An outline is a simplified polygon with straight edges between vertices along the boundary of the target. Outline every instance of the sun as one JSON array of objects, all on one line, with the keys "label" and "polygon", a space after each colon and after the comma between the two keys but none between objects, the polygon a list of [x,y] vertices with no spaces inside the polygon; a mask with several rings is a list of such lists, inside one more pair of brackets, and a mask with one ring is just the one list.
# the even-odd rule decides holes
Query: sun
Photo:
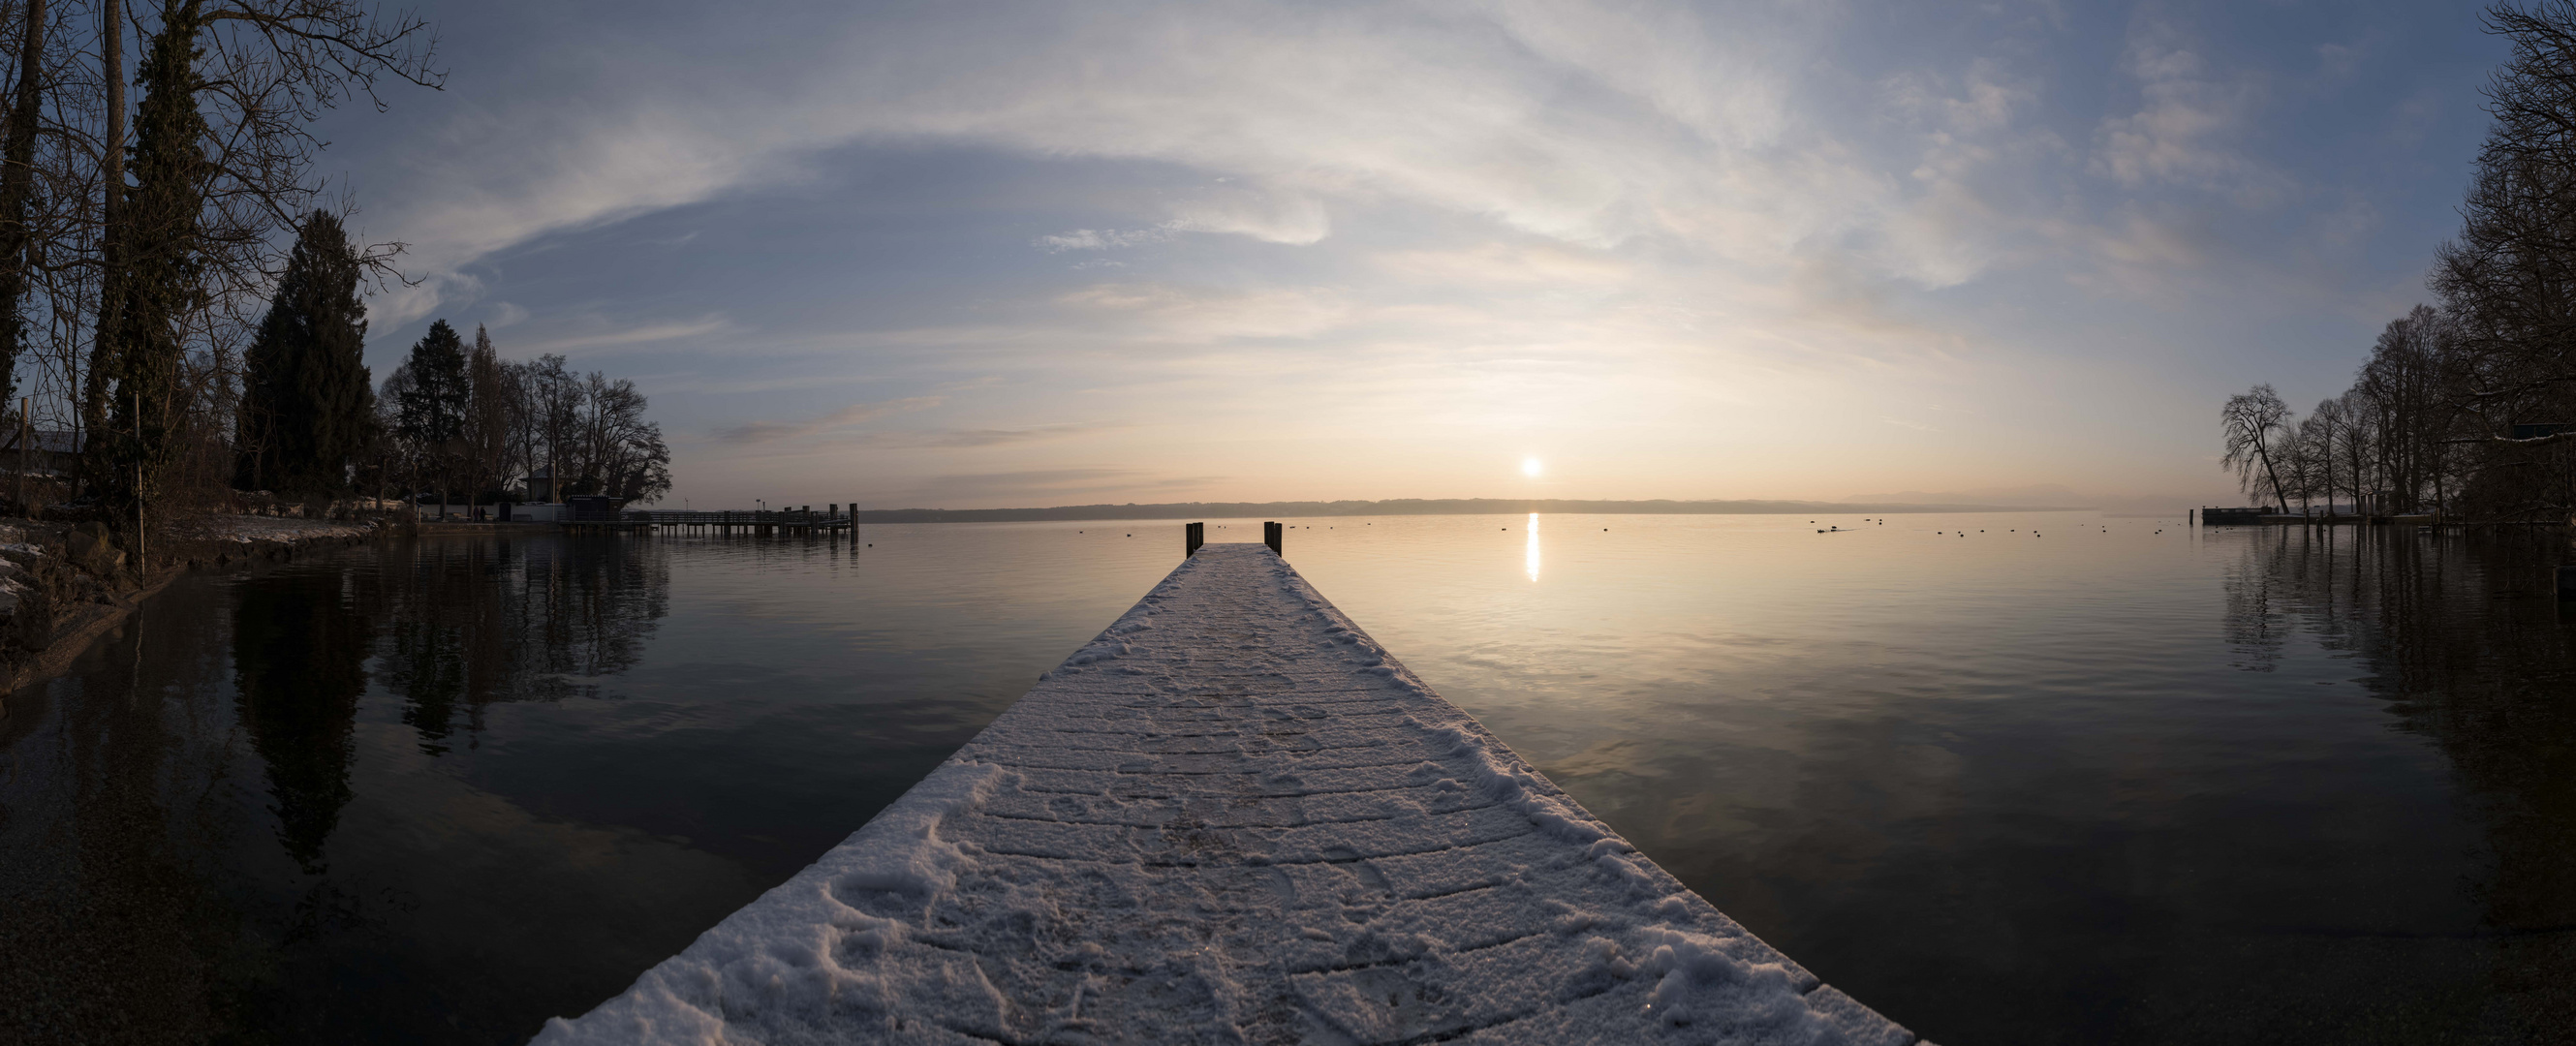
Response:
[{"label": "sun", "polygon": [[1526,477],[1535,478],[1541,476],[1543,469],[1542,462],[1535,456],[1524,458],[1520,469]]}]

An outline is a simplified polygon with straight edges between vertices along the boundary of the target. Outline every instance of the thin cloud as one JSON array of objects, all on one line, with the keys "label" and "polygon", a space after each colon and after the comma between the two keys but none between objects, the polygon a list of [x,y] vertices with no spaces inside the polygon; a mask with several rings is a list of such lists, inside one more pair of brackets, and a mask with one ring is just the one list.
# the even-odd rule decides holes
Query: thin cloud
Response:
[{"label": "thin cloud", "polygon": [[1129,230],[1109,230],[1075,229],[1061,234],[1041,236],[1032,241],[1034,245],[1049,253],[1083,250],[1104,250],[1164,242],[1172,237],[1175,231],[1171,226]]},{"label": "thin cloud", "polygon": [[894,449],[948,449],[979,448],[1046,441],[1129,427],[1125,425],[1092,423],[1071,423],[1016,429],[988,428],[870,432],[849,441],[859,446]]},{"label": "thin cloud", "polygon": [[948,474],[927,477],[879,503],[892,507],[951,506],[997,501],[1008,503],[1006,507],[1046,507],[1039,502],[1058,504],[1085,499],[1104,500],[1136,492],[1165,497],[1218,484],[1228,477],[1216,476],[1164,478],[1136,468],[1086,466],[1049,469]]},{"label": "thin cloud", "polygon": [[803,422],[754,421],[715,430],[711,435],[719,442],[737,444],[764,444],[810,435],[892,414],[934,408],[945,401],[940,397],[914,397],[896,400],[854,404]]},{"label": "thin cloud", "polygon": [[534,353],[549,353],[583,349],[597,349],[699,337],[731,330],[731,324],[720,316],[709,316],[696,321],[648,325],[594,334],[555,338],[515,346],[520,351]]}]

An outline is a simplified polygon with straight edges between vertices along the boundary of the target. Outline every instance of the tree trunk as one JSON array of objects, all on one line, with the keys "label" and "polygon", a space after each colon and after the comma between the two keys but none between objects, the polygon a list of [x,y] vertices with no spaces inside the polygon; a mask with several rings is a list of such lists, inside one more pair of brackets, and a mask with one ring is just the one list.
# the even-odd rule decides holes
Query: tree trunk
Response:
[{"label": "tree trunk", "polygon": [[22,307],[32,263],[32,165],[41,98],[42,61],[47,15],[47,0],[27,0],[17,87],[7,117],[5,143],[0,145],[0,403],[5,403],[14,392],[14,366],[25,345],[25,322]]},{"label": "tree trunk", "polygon": [[127,99],[122,50],[123,6],[121,0],[102,0],[102,65],[107,94],[106,130],[101,146],[102,210],[100,303],[81,415],[90,442],[94,444],[105,427],[106,397],[105,376],[116,371],[116,339],[114,326],[119,310],[122,279],[120,207],[124,191],[124,159]]},{"label": "tree trunk", "polygon": [[2268,451],[2258,443],[2256,451],[2261,458],[2266,472],[2275,488],[2276,504],[2282,512],[2286,512],[2286,499],[2282,485],[2270,459]]}]

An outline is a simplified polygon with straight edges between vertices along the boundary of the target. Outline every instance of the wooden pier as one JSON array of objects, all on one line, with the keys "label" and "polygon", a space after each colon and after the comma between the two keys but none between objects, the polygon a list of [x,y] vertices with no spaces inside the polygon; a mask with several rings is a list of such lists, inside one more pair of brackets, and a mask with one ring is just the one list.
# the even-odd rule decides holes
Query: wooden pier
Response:
[{"label": "wooden pier", "polygon": [[669,532],[725,535],[786,536],[848,536],[856,533],[855,511],[845,511],[838,505],[830,505],[820,512],[807,505],[796,509],[729,511],[651,510],[627,509],[619,522],[631,526]]},{"label": "wooden pier", "polygon": [[1818,979],[1688,890],[1398,663],[1265,545],[1206,545],[932,774],[813,865],[736,913],[585,1016],[548,1022],[539,1044],[726,1042],[1073,1043],[1836,1043],[1911,1046],[1918,1038]]}]

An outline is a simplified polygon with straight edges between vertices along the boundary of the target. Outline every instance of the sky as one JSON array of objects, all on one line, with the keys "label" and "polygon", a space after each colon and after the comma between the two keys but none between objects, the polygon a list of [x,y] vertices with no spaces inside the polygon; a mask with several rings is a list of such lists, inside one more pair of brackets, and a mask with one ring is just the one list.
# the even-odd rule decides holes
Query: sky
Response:
[{"label": "sky", "polygon": [[672,507],[845,502],[876,508],[1412,497],[1824,498],[2054,484],[2092,494],[2226,501],[2215,423],[2226,395],[2268,381],[2296,406],[2342,392],[2381,326],[2421,300],[2431,251],[2450,234],[2485,120],[2478,88],[2507,51],[2464,3],[1643,2],[686,3],[426,3],[450,79],[332,115],[320,172],[356,203],[355,232],[408,244],[400,265],[417,282],[372,295],[368,361],[381,378],[435,318],[487,327],[505,357],[552,353],[642,387],[674,450]]}]

